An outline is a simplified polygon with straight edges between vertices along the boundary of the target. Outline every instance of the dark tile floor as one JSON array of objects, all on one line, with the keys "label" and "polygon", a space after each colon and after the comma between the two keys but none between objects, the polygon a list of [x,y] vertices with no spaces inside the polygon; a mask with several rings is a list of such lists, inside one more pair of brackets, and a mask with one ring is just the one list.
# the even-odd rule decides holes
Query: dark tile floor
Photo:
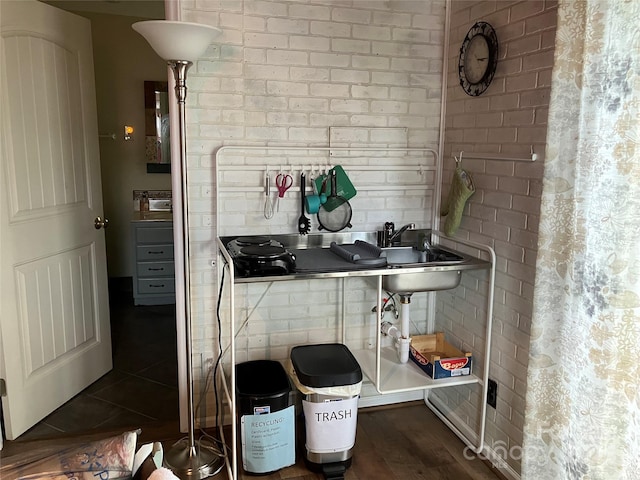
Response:
[{"label": "dark tile floor", "polygon": [[111,328],[114,369],[56,410],[18,438],[17,440],[33,440],[50,437],[63,433],[83,434],[96,429],[104,430],[136,428],[161,422],[177,422],[179,417],[177,378],[177,359],[175,317],[175,305],[157,306],[133,306],[132,300],[126,296],[111,302]]}]

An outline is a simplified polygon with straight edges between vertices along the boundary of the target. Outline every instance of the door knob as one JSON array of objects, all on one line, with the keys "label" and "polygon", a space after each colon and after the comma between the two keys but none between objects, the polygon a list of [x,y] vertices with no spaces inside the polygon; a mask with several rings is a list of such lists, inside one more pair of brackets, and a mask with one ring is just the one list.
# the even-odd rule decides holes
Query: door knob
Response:
[{"label": "door knob", "polygon": [[107,228],[109,224],[109,220],[107,218],[103,218],[99,216],[97,217],[96,217],[94,221],[94,225],[96,229]]}]

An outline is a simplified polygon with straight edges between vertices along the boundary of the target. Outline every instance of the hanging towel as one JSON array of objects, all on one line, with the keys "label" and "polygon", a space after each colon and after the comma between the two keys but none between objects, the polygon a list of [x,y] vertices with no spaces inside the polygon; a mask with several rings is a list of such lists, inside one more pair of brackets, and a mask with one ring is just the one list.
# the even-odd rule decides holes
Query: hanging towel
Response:
[{"label": "hanging towel", "polygon": [[467,200],[476,191],[470,174],[458,166],[454,172],[451,185],[446,203],[443,204],[440,212],[442,216],[447,216],[443,229],[444,233],[448,236],[453,236],[457,230],[460,224],[463,211]]}]

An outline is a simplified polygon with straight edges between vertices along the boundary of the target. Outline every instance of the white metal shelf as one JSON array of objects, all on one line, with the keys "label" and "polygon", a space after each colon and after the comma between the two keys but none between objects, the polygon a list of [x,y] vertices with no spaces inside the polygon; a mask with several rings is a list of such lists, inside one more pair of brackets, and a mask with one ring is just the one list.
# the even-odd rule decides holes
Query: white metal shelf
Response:
[{"label": "white metal shelf", "polygon": [[[245,171],[250,172],[255,171],[259,172],[266,171],[270,172],[279,171],[283,172],[306,171],[312,170],[317,171],[329,170],[335,166],[334,164],[319,164],[315,163],[311,164],[269,164],[265,163],[258,165],[242,165],[224,164],[220,166],[226,171]],[[436,165],[416,164],[384,164],[380,163],[375,165],[363,165],[353,164],[349,165],[349,170],[357,171],[370,172],[405,171],[415,171],[419,173],[423,171],[436,171]]]},{"label": "white metal shelf", "polygon": [[[435,187],[422,185],[406,185],[402,186],[384,185],[358,185],[358,191],[372,191],[376,192],[385,191],[410,191],[414,190],[425,191],[429,191],[434,190]],[[252,187],[230,186],[225,187],[221,187],[217,190],[221,192],[227,192],[246,193],[251,192],[264,193],[266,189],[263,187]],[[292,187],[287,190],[287,193],[300,191],[300,187]]]},{"label": "white metal shelf", "polygon": [[493,321],[493,306],[495,286],[496,255],[494,249],[490,246],[464,239],[447,237],[442,231],[434,231],[432,232],[436,237],[443,237],[457,243],[483,251],[488,255],[490,260],[489,281],[487,296],[486,307],[485,341],[484,350],[484,362],[482,375],[480,384],[482,388],[479,400],[480,421],[477,441],[474,443],[458,426],[451,422],[429,398],[429,390],[426,390],[425,397],[425,404],[464,442],[478,454],[482,453],[484,446],[484,441],[486,429],[487,401],[486,401],[488,390]]},{"label": "white metal shelf", "polygon": [[[217,204],[221,204],[220,192],[263,192],[266,188],[258,184],[258,174],[244,175],[252,178],[250,185],[230,184],[224,185],[220,175],[227,172],[260,172],[269,173],[279,171],[321,171],[329,168],[344,158],[340,153],[368,152],[366,163],[349,163],[348,170],[356,172],[414,172],[421,175],[423,179],[412,179],[410,185],[377,185],[379,179],[371,180],[370,174],[366,185],[357,185],[360,191],[378,191],[382,186],[386,190],[417,190],[438,191],[435,186],[418,184],[428,175],[438,176],[438,155],[435,150],[426,148],[324,147],[242,146],[223,146],[215,152]],[[395,350],[381,348],[382,340],[380,330],[382,306],[382,273],[371,273],[372,278],[377,276],[376,348],[368,350],[353,351],[365,375],[369,378],[378,392],[392,396],[405,392],[425,390],[425,402],[430,409],[436,408],[428,400],[428,392],[434,389],[469,384],[479,384],[482,388],[478,408],[480,419],[477,435],[478,439],[475,445],[454,425],[437,413],[451,429],[478,453],[483,450],[486,413],[486,396],[491,337],[493,291],[495,274],[495,255],[491,248],[456,239],[450,239],[488,252],[491,257],[491,273],[488,299],[485,349],[484,353],[485,363],[481,376],[472,375],[450,379],[432,380],[414,364],[400,364],[395,358]],[[230,323],[223,325],[230,333],[227,345],[223,347],[225,361],[232,367],[226,376],[223,368],[219,370],[223,394],[228,402],[232,420],[228,454],[226,460],[229,480],[238,480],[238,438],[235,365],[236,361],[236,337],[245,321],[235,318],[235,291],[236,281],[233,261],[218,237],[218,249],[225,262],[218,262],[219,266],[228,270]],[[346,338],[346,283],[348,274],[342,279],[342,339]],[[239,157],[238,152],[245,152],[249,162],[225,163],[220,160],[226,152]],[[396,163],[390,160],[401,156],[389,154],[407,152],[402,161]],[[221,215],[216,215],[218,236],[222,233],[220,223]],[[280,152],[291,153],[283,158],[277,156]],[[427,154],[433,156],[433,166],[427,158]],[[353,272],[353,276],[362,275],[362,272]],[[395,175],[404,178],[410,175]],[[299,152],[307,155],[293,155]]]},{"label": "white metal shelf", "polygon": [[[394,394],[421,390],[425,391],[425,403],[450,429],[477,453],[483,452],[484,444],[486,413],[486,398],[488,383],[493,309],[493,299],[495,276],[495,253],[491,247],[460,239],[450,239],[456,242],[488,252],[490,259],[490,268],[489,289],[487,297],[487,316],[485,335],[484,367],[481,377],[472,375],[433,380],[415,365],[411,363],[402,364],[398,362],[395,350],[389,347],[381,348],[382,339],[380,327],[382,320],[382,274],[377,274],[376,345],[375,349],[352,351],[365,375],[370,379],[377,391],[383,394]],[[237,405],[235,396],[236,388],[236,377],[235,373],[236,355],[235,341],[238,331],[235,316],[235,272],[233,261],[221,240],[217,238],[218,250],[225,260],[223,268],[229,268],[229,305],[230,309],[229,330],[229,345],[224,349],[224,356],[229,356],[231,367],[228,378],[220,368],[220,378],[226,400],[229,404],[232,421],[230,443],[224,440],[223,425],[220,425],[221,435],[226,445],[230,445],[230,451],[226,458],[227,471],[230,480],[238,480],[237,424],[236,419]],[[482,386],[482,393],[479,397],[480,422],[475,443],[429,401],[428,392],[437,388],[443,388],[471,384],[478,384]],[[346,289],[346,277],[342,277],[343,302],[342,317],[343,339],[345,334],[346,318],[344,297]],[[442,232],[435,231],[435,235],[444,236]]]},{"label": "white metal shelf", "polygon": [[435,380],[430,377],[411,361],[405,364],[398,363],[396,350],[391,347],[380,348],[380,381],[376,385],[376,350],[370,349],[352,351],[365,375],[370,379],[379,393],[384,394],[399,393],[411,391],[456,386],[483,382],[480,378],[474,375],[461,376]]}]

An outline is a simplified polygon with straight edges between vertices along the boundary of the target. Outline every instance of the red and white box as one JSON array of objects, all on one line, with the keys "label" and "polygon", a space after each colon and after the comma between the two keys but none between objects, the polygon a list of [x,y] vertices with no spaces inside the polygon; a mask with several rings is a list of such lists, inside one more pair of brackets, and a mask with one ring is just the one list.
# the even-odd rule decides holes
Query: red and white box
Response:
[{"label": "red and white box", "polygon": [[413,336],[411,340],[410,354],[411,359],[432,379],[438,379],[469,375],[472,373],[472,354],[469,352],[463,352],[446,342],[444,337],[444,333],[439,332],[434,334]]}]

